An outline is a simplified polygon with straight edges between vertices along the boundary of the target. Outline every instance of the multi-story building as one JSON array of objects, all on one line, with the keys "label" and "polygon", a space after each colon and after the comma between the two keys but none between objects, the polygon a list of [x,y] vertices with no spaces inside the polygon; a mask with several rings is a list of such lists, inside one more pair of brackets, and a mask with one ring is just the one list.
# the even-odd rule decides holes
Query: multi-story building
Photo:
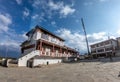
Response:
[{"label": "multi-story building", "polygon": [[117,40],[118,48],[116,49],[120,50],[120,37],[116,38]]},{"label": "multi-story building", "polygon": [[106,40],[95,44],[90,45],[91,49],[91,53],[93,57],[109,57],[111,55],[115,55],[115,51],[118,46],[117,45],[117,41],[113,39],[108,39],[110,40]]},{"label": "multi-story building", "polygon": [[54,63],[61,62],[63,57],[68,57],[66,58],[73,57],[77,57],[78,53],[76,50],[71,48],[64,45],[64,42],[65,40],[58,36],[56,36],[56,35],[41,27],[37,26],[35,28],[29,31],[26,35],[28,36],[28,40],[27,40],[21,44],[21,50],[22,54],[20,58],[19,57],[18,65],[21,66],[27,66],[28,63],[27,62],[32,59],[33,61],[33,66],[40,64],[49,64],[47,63],[51,64]]}]

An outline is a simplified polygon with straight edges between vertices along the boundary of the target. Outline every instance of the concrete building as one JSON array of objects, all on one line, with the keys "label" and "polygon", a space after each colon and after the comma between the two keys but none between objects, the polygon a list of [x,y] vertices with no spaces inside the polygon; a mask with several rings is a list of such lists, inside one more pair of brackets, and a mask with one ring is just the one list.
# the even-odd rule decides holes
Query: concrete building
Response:
[{"label": "concrete building", "polygon": [[18,66],[26,66],[28,65],[28,61],[32,60],[32,65],[35,66],[39,65],[40,64],[52,64],[60,62],[59,63],[62,61],[62,58],[77,57],[78,53],[76,50],[71,48],[64,45],[64,42],[65,40],[43,28],[44,27],[36,26],[36,27],[29,31],[26,35],[28,36],[28,40],[24,41],[21,45],[21,50],[22,54],[18,61]]},{"label": "concrete building", "polygon": [[116,52],[116,56],[120,56],[120,37],[116,38],[117,40],[117,47]]},{"label": "concrete building", "polygon": [[118,49],[119,51],[120,47],[120,37],[117,37],[119,38],[115,38],[117,39]]},{"label": "concrete building", "polygon": [[101,57],[109,57],[110,55],[114,55],[115,57],[115,51],[117,48],[118,47],[117,40],[112,39],[108,39],[110,40],[106,40],[95,44],[90,45],[91,49],[91,53],[94,58]]}]

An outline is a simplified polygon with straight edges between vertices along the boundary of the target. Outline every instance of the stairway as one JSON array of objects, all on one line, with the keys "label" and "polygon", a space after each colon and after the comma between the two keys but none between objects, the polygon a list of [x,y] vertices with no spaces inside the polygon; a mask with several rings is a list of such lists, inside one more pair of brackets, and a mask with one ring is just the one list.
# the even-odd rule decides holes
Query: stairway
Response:
[{"label": "stairway", "polygon": [[37,55],[40,55],[40,51],[39,50],[36,50],[32,51],[29,53],[23,56],[18,59],[18,66],[27,66],[27,61]]}]

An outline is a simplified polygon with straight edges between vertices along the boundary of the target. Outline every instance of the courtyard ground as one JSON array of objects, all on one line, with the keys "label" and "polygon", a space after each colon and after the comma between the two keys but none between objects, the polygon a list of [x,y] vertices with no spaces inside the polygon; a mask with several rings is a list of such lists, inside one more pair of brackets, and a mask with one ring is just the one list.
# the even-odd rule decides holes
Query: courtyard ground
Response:
[{"label": "courtyard ground", "polygon": [[39,68],[35,68],[17,67],[10,67],[8,68],[0,67],[0,82],[120,82],[120,77],[118,77],[120,70],[120,62],[115,60],[120,60],[115,58],[114,57],[113,62],[109,62],[109,59],[100,59],[99,61],[97,60],[92,60],[83,61],[76,63],[67,63],[55,65],[52,65]]}]

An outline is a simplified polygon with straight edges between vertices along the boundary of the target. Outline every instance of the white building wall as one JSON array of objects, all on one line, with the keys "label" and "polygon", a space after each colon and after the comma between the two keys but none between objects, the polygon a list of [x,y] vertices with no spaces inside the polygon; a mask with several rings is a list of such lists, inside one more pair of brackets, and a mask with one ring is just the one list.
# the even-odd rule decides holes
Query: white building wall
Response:
[{"label": "white building wall", "polygon": [[32,37],[32,40],[36,40],[37,34],[37,32],[35,32]]},{"label": "white building wall", "polygon": [[[59,41],[61,40],[57,38],[50,35],[48,35],[48,40],[44,38],[40,37],[40,39],[42,39],[56,44],[63,46],[64,44],[64,42],[63,41]],[[45,35],[47,35],[46,33]],[[42,33],[41,34],[42,36]]]},{"label": "white building wall", "polygon": [[41,38],[41,32],[37,31],[39,32],[36,32],[32,35],[31,33],[28,38],[29,41],[33,40],[37,40]]},{"label": "white building wall", "polygon": [[50,56],[50,51],[51,53],[50,48],[45,48],[46,55],[49,56]]},{"label": "white building wall", "polygon": [[40,54],[40,51],[38,50],[34,50],[36,51],[31,51],[33,52],[29,53],[26,55],[18,59],[18,66],[27,66],[27,61],[35,56]]},{"label": "white building wall", "polygon": [[49,35],[49,42],[51,42],[52,37]]},{"label": "white building wall", "polygon": [[36,40],[40,39],[41,37],[41,32],[38,31],[36,36]]},{"label": "white building wall", "polygon": [[115,47],[117,47],[117,41],[112,41],[112,45]]},{"label": "white building wall", "polygon": [[[91,48],[91,50],[95,50],[96,48],[96,53],[99,54],[100,53],[111,52],[113,50],[106,51],[105,48],[108,48],[115,47],[113,48],[117,47],[117,42],[113,40],[111,40],[110,42],[109,40],[110,43],[108,44],[103,43],[105,44],[102,46],[99,45],[99,47]],[[102,52],[98,52],[99,49],[104,49],[104,51]],[[112,43],[111,45],[111,41],[112,41]],[[98,44],[100,44],[99,42]],[[96,45],[97,45],[97,44],[96,43]]]},{"label": "white building wall", "polygon": [[63,62],[62,61],[62,59],[34,59],[33,62],[33,66],[42,65],[47,65],[47,61],[48,63],[49,64],[55,64]]}]

